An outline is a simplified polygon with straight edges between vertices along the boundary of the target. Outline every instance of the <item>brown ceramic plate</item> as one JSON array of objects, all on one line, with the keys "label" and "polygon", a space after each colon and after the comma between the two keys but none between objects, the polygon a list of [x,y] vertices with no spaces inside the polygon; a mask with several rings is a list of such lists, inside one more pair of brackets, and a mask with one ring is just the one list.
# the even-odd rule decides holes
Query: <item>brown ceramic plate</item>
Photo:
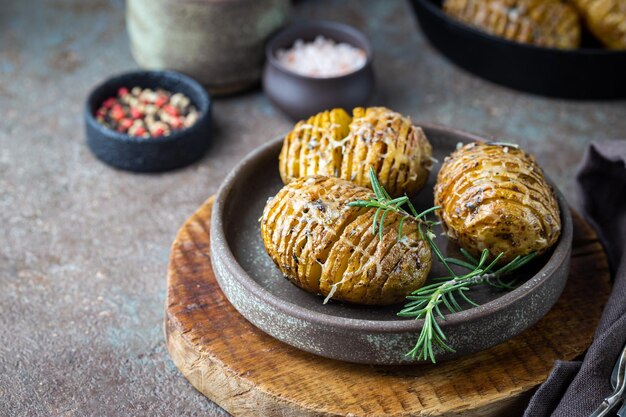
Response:
[{"label": "brown ceramic plate", "polygon": [[[258,222],[268,197],[274,196],[282,186],[278,171],[278,156],[282,141],[280,137],[251,153],[230,173],[218,192],[214,205],[211,229],[211,256],[217,279],[226,296],[240,313],[261,330],[286,343],[317,355],[345,361],[370,364],[405,364],[417,362],[404,355],[413,347],[424,321],[396,317],[401,305],[382,307],[365,307],[332,302],[323,306],[323,298],[303,291],[284,278],[264,249]],[[572,221],[568,207],[562,195],[557,191],[561,212],[562,234],[554,249],[518,272],[521,285],[513,291],[503,292],[487,287],[473,289],[471,295],[481,306],[447,316],[441,325],[456,353],[436,352],[438,360],[445,360],[488,348],[515,336],[535,323],[549,311],[560,295],[568,276],[572,237]],[[482,139],[473,135],[444,127],[421,124],[433,146],[435,158],[441,161],[456,148],[457,144]],[[440,165],[436,163],[427,185],[414,200],[418,209],[433,206],[433,188]],[[448,253],[456,252],[455,247],[440,236],[440,245]],[[442,276],[441,266],[435,261],[430,277]]]}]

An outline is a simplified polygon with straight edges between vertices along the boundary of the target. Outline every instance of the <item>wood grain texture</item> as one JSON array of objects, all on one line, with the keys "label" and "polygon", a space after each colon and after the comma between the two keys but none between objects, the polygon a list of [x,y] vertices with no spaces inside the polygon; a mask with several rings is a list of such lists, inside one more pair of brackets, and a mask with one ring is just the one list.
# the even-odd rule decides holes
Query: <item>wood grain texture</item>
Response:
[{"label": "wood grain texture", "polygon": [[556,360],[570,360],[583,353],[590,343],[597,323],[610,291],[610,283],[606,256],[592,228],[574,212],[575,233],[570,277],[562,296],[549,314],[531,328],[514,338],[491,349],[452,361],[437,364],[399,367],[358,365],[330,360],[300,351],[270,337],[245,320],[230,304],[221,291],[212,272],[209,254],[209,229],[212,197],[183,225],[172,247],[168,277],[165,325],[168,350],[175,364],[194,387],[234,415],[249,416],[478,416],[510,416],[526,402],[530,391],[545,380]]}]

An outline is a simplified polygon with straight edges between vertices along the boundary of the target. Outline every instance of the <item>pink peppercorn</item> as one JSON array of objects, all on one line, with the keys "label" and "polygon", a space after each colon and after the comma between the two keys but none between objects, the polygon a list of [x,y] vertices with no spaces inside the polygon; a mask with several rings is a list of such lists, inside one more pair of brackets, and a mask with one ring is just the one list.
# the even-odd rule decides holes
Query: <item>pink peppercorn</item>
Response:
[{"label": "pink peppercorn", "polygon": [[143,112],[141,112],[138,108],[134,107],[131,107],[130,112],[131,116],[135,119],[140,119],[142,116],[143,118]]},{"label": "pink peppercorn", "polygon": [[125,114],[122,107],[121,106],[116,104],[111,111],[111,116],[113,119],[118,121],[124,118]]},{"label": "pink peppercorn", "polygon": [[123,97],[129,93],[129,92],[128,88],[124,87],[122,87],[118,89],[118,95],[119,97]]},{"label": "pink peppercorn", "polygon": [[131,119],[127,118],[124,118],[119,121],[119,126],[125,130],[127,130],[133,125],[133,121]]},{"label": "pink peppercorn", "polygon": [[163,110],[168,114],[175,117],[179,116],[178,111],[174,106],[170,105],[167,105],[163,107]]},{"label": "pink peppercorn", "polygon": [[161,107],[162,106],[167,102],[168,98],[162,95],[159,95],[154,102],[154,103],[157,107]]},{"label": "pink peppercorn", "polygon": [[110,97],[103,102],[103,107],[104,107],[108,109],[112,107],[116,104],[116,100],[114,97]]},{"label": "pink peppercorn", "polygon": [[182,128],[183,126],[183,122],[177,117],[172,117],[170,120],[170,124],[172,128],[177,129]]}]

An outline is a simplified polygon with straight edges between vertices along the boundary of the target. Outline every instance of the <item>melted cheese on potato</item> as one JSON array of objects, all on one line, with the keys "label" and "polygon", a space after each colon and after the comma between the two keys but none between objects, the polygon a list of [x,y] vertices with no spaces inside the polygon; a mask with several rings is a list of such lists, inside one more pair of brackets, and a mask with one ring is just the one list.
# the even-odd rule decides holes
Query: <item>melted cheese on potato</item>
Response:
[{"label": "melted cheese on potato", "polygon": [[313,176],[298,179],[285,186],[266,204],[261,222],[261,232],[266,250],[284,275],[298,286],[308,291],[342,301],[361,304],[382,305],[400,302],[411,292],[423,285],[431,268],[431,253],[427,243],[421,239],[417,227],[417,222],[409,218],[404,221],[401,239],[398,239],[398,228],[401,216],[392,212],[386,216],[382,239],[372,230],[375,210],[348,206],[349,202],[374,196],[370,190],[334,177]]},{"label": "melted cheese on potato", "polygon": [[533,157],[518,148],[502,145],[482,143],[471,143],[459,149],[446,159],[439,173],[435,191],[435,204],[442,207],[437,212],[449,237],[457,241],[461,246],[477,257],[486,248],[494,257],[504,252],[501,262],[507,262],[519,255],[523,256],[533,252],[542,253],[556,243],[561,229],[559,207],[553,191]]},{"label": "melted cheese on potato", "polygon": [[279,169],[282,180],[287,184],[299,178],[314,175],[334,176],[354,182],[362,187],[370,187],[369,168],[373,167],[381,184],[394,197],[405,194],[414,195],[424,186],[432,166],[432,148],[421,128],[413,125],[410,119],[383,107],[355,108],[351,118],[343,109],[335,109],[319,113],[305,121],[298,122],[294,128],[285,138],[279,158]]}]

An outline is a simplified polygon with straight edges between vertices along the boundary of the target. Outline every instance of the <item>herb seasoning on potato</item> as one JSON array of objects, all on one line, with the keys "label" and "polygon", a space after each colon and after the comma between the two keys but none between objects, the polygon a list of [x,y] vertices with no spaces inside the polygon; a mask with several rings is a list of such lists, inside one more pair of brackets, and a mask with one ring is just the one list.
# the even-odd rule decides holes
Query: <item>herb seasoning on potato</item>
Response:
[{"label": "herb seasoning on potato", "polygon": [[471,143],[460,148],[446,159],[439,173],[435,190],[435,204],[442,207],[437,213],[448,236],[476,257],[486,248],[492,257],[504,252],[501,262],[508,262],[516,257],[533,253],[542,254],[557,242],[561,228],[559,208],[553,191],[533,157],[514,145],[497,143]]},{"label": "herb seasoning on potato", "polygon": [[333,176],[354,182],[359,186],[370,187],[369,170],[372,166],[382,186],[394,197],[406,194],[410,196],[415,195],[426,183],[432,164],[432,148],[421,128],[413,125],[410,119],[383,107],[355,108],[352,117],[342,109],[335,109],[319,113],[305,121],[300,121],[286,137],[279,158],[279,169],[282,180],[286,185],[299,178],[311,175],[320,175]]},{"label": "herb seasoning on potato", "polygon": [[[395,213],[389,213],[384,220],[384,226],[380,233],[373,231],[372,225],[376,215],[373,210],[350,206],[350,202],[368,199],[374,195],[370,190],[334,177],[312,176],[294,181],[282,188],[276,196],[268,201],[261,219],[261,231],[266,250],[284,275],[298,286],[310,292],[322,295],[329,299],[361,304],[384,305],[401,302],[410,293],[423,285],[431,267],[431,252],[427,242],[419,234],[417,221]],[[399,239],[398,227],[402,221],[402,234]]]}]

